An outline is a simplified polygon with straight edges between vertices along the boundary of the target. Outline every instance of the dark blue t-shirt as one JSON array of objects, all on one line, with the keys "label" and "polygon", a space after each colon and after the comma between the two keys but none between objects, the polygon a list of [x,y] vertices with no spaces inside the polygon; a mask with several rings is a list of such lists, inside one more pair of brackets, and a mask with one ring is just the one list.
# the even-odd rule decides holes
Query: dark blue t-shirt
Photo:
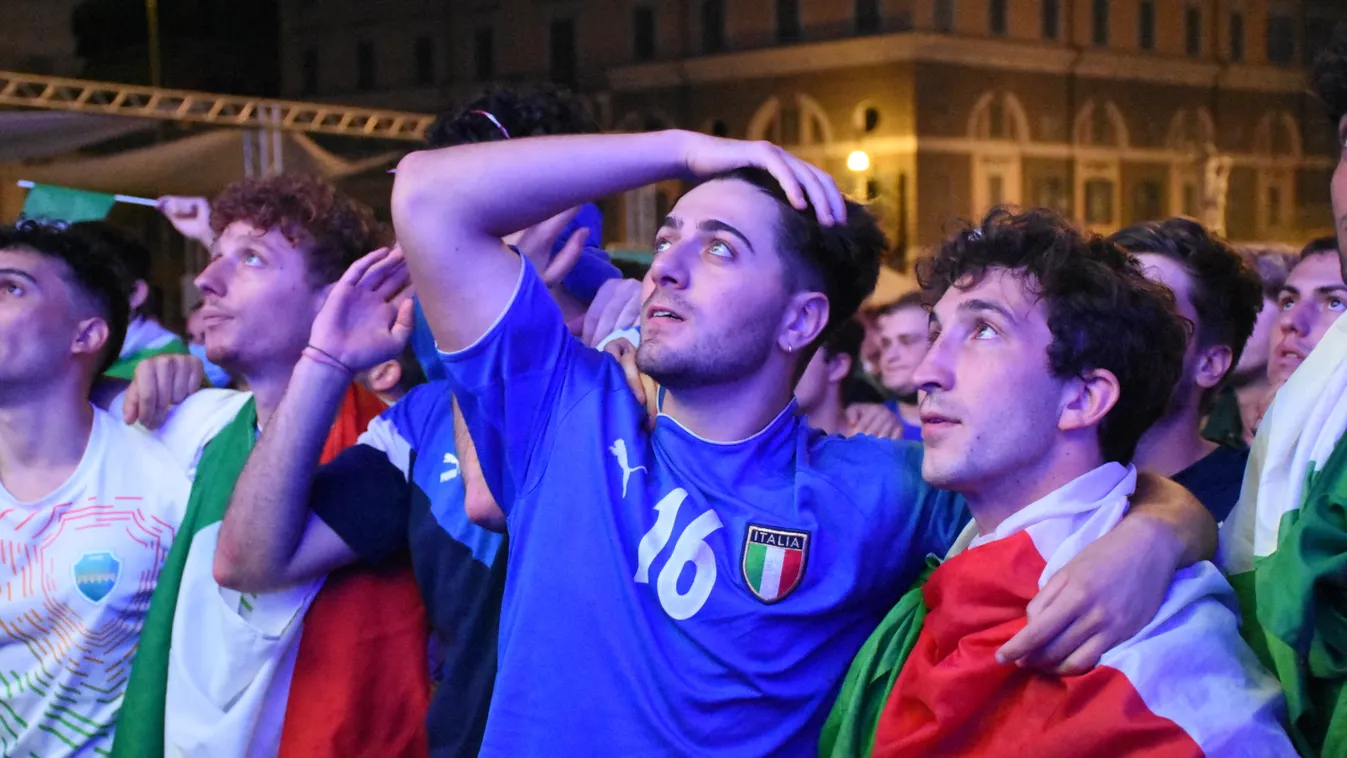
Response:
[{"label": "dark blue t-shirt", "polygon": [[1173,480],[1186,488],[1207,508],[1218,523],[1223,522],[1238,501],[1249,456],[1249,448],[1222,445],[1186,469],[1173,476]]},{"label": "dark blue t-shirt", "polygon": [[426,717],[432,756],[477,756],[485,726],[494,677],[500,604],[504,585],[506,546],[505,537],[472,524],[465,514],[464,490],[453,438],[452,400],[448,384],[442,381],[419,386],[372,422],[360,441],[317,470],[310,506],[363,559],[378,564],[407,549],[432,628],[432,677],[439,682]]},{"label": "dark blue t-shirt", "polygon": [[927,486],[920,478],[920,446],[865,437],[831,438],[804,426],[791,402],[762,432],[737,443],[716,443],[698,437],[668,416],[659,417],[652,432],[616,361],[583,345],[566,331],[559,310],[531,266],[524,265],[509,309],[477,344],[443,357],[491,489],[506,511],[511,543],[499,641],[499,669],[481,755],[712,756],[811,755],[845,670],[868,635],[921,570],[928,554],[943,555],[968,518],[960,499]]}]

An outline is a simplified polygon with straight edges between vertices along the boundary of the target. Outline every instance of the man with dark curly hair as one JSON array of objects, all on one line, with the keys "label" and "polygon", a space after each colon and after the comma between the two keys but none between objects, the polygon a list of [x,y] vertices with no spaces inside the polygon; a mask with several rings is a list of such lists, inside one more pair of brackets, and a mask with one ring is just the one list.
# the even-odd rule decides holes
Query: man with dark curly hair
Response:
[{"label": "man with dark curly hair", "polygon": [[1141,436],[1134,461],[1138,469],[1170,477],[1194,493],[1218,522],[1223,521],[1238,499],[1248,456],[1248,447],[1213,443],[1201,436],[1202,422],[1232,374],[1253,331],[1262,303],[1262,286],[1257,273],[1234,249],[1193,220],[1177,218],[1139,224],[1121,230],[1108,238],[1139,260],[1148,276],[1173,290],[1180,315],[1190,324],[1182,371],[1164,414]]},{"label": "man with dark curly hair", "polygon": [[[302,176],[280,176],[233,183],[213,201],[209,215],[213,240],[210,263],[195,279],[204,301],[201,311],[207,357],[243,380],[249,392],[205,389],[186,397],[157,432],[182,456],[194,479],[189,508],[151,604],[113,754],[120,756],[184,754],[230,757],[264,752],[284,756],[424,756],[427,751],[423,719],[429,696],[425,616],[410,569],[403,561],[378,572],[361,566],[330,573],[327,565],[311,581],[281,593],[238,593],[219,586],[212,573],[220,525],[236,482],[261,429],[270,424],[292,375],[303,363],[324,360],[307,349],[313,325],[336,282],[353,263],[390,241],[387,230],[365,209],[324,181]],[[167,395],[187,395],[200,375],[191,356],[160,356],[140,363],[124,403],[127,419],[158,413]],[[317,421],[325,430],[318,449],[326,460],[353,443],[385,405],[345,376],[330,413]]]},{"label": "man with dark curly hair", "polygon": [[[1230,588],[1214,565],[1205,561],[1178,571],[1159,610],[1142,629],[1103,654],[1097,667],[1076,677],[1003,664],[995,653],[1032,615],[1037,592],[1079,551],[1116,529],[1128,510],[1139,472],[1130,462],[1144,433],[1165,411],[1183,367],[1187,332],[1170,291],[1145,277],[1138,262],[1104,238],[1079,232],[1051,211],[1012,212],[996,208],[980,223],[955,234],[919,274],[935,304],[930,317],[931,348],[916,369],[925,451],[921,473],[927,484],[963,494],[974,518],[955,548],[919,591],[926,614],[909,648],[892,645],[894,620],[908,618],[901,603],[854,663],[847,682],[866,695],[880,670],[893,676],[891,688],[869,706],[876,725],[866,755],[1020,755],[1033,756],[1226,755],[1291,756],[1293,751],[1277,720],[1282,700],[1274,679],[1254,664],[1239,634]],[[846,724],[847,700],[834,711],[834,724]]]},{"label": "man with dark curly hair", "polygon": [[[1279,324],[1285,336],[1294,338],[1274,347],[1269,366],[1273,384],[1284,381],[1258,427],[1240,501],[1221,529],[1220,559],[1240,597],[1246,639],[1279,678],[1287,696],[1290,732],[1303,756],[1347,756],[1347,668],[1341,651],[1347,650],[1347,626],[1343,626],[1342,578],[1347,572],[1347,444],[1342,440],[1347,427],[1347,319],[1338,318],[1327,329],[1317,328],[1344,308],[1341,287],[1347,264],[1347,148],[1347,75],[1347,24],[1343,22],[1317,60],[1310,82],[1324,106],[1341,151],[1329,188],[1338,243],[1337,277],[1331,274],[1333,254],[1319,251],[1301,260],[1283,288],[1280,302],[1287,310]],[[1323,334],[1307,355],[1307,340],[1314,332]]]}]

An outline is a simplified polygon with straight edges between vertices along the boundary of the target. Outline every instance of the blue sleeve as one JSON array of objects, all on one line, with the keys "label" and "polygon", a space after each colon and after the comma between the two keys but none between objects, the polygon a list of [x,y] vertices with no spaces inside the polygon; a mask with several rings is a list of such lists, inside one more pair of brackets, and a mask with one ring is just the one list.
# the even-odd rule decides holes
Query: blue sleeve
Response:
[{"label": "blue sleeve", "polygon": [[892,464],[895,468],[892,488],[886,492],[882,518],[888,522],[890,528],[881,530],[883,542],[873,549],[879,563],[875,566],[876,598],[881,604],[890,603],[910,587],[924,567],[927,556],[944,557],[969,520],[969,514],[963,496],[938,489],[926,483],[921,474],[923,446],[905,441],[894,441]]},{"label": "blue sleeve", "polygon": [[427,380],[432,382],[445,379],[445,372],[440,360],[435,340],[418,299],[414,299],[414,325],[410,340],[410,346]]},{"label": "blue sleeve", "polygon": [[440,354],[469,430],[487,485],[507,516],[517,499],[535,486],[546,462],[541,454],[556,424],[577,401],[600,386],[594,375],[601,354],[587,349],[566,330],[560,311],[532,265],[522,265],[516,290],[506,310],[476,343],[458,352]]}]

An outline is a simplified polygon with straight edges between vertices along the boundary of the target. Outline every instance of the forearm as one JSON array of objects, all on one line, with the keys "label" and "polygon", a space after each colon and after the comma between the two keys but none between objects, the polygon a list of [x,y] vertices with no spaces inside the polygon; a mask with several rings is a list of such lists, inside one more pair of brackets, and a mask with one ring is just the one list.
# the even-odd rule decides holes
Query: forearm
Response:
[{"label": "forearm", "polygon": [[[419,226],[447,223],[497,240],[582,203],[687,173],[684,146],[688,133],[667,131],[641,134],[555,136],[472,144],[409,154],[399,163],[391,202],[400,241]],[[459,245],[446,245],[443,250],[450,255]]]},{"label": "forearm", "polygon": [[1211,559],[1215,555],[1218,535],[1215,522],[1207,509],[1187,490],[1169,479],[1149,474],[1140,474],[1128,515],[1120,526],[1148,529],[1153,533],[1157,546],[1176,557],[1176,566],[1186,566],[1199,561]]},{"label": "forearm", "polygon": [[308,500],[314,474],[338,406],[349,384],[349,377],[332,367],[304,358],[299,361],[281,402],[263,432],[236,485],[221,530],[214,563],[215,576],[221,585],[247,590],[273,586],[286,571],[299,546],[309,518]]}]

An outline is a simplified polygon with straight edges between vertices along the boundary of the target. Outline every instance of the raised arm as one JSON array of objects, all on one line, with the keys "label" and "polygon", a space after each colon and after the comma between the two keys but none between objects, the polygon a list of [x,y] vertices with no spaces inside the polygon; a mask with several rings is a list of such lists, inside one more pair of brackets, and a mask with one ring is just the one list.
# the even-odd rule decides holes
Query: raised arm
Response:
[{"label": "raised arm", "polygon": [[410,300],[396,299],[406,282],[405,265],[399,255],[384,248],[360,259],[335,284],[314,324],[309,344],[293,373],[281,403],[270,418],[237,483],[222,526],[214,561],[215,579],[222,586],[253,592],[274,590],[319,576],[358,559],[358,554],[334,530],[310,511],[309,500],[321,452],[341,400],[356,373],[398,354],[406,343],[412,320]]},{"label": "raised arm", "polygon": [[843,200],[828,176],[769,143],[746,143],[685,132],[671,131],[641,134],[546,137],[473,144],[410,154],[399,164],[392,197],[392,214],[400,244],[405,251],[423,308],[441,349],[455,352],[477,341],[504,312],[519,279],[521,260],[500,241],[504,236],[541,222],[583,202],[667,179],[705,177],[743,166],[759,166],[774,174],[796,207],[804,208],[808,196],[825,224],[845,217]]}]

